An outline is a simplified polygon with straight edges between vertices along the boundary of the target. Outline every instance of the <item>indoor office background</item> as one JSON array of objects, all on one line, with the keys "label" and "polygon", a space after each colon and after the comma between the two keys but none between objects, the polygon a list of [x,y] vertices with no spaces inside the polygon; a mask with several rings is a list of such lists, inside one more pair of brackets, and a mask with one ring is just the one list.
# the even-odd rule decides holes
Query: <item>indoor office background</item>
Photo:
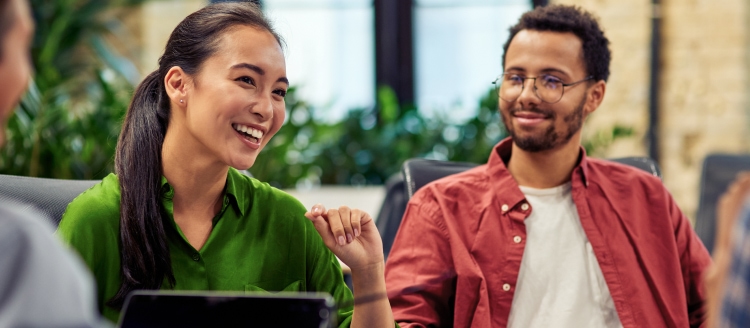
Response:
[{"label": "indoor office background", "polygon": [[[703,160],[712,153],[744,154],[750,152],[748,93],[750,89],[750,5],[744,0],[550,0],[263,0],[259,2],[286,41],[287,74],[294,88],[287,100],[287,122],[249,173],[302,198],[329,197],[331,202],[350,199],[377,215],[387,179],[398,173],[403,160],[413,157],[484,163],[492,145],[504,136],[496,110],[497,100],[492,96],[491,83],[501,71],[502,48],[508,29],[526,9],[549,2],[580,5],[598,15],[611,44],[613,58],[605,101],[585,125],[585,148],[595,157],[651,156],[660,164],[664,182],[686,214],[695,221],[698,212]],[[99,179],[112,171],[112,157],[120,123],[134,85],[154,68],[172,28],[186,15],[209,3],[205,0],[168,0],[80,1],[75,8],[63,2],[31,0],[37,26],[32,55],[37,70],[29,93],[10,123],[10,138],[0,161],[0,173],[71,179]]]}]

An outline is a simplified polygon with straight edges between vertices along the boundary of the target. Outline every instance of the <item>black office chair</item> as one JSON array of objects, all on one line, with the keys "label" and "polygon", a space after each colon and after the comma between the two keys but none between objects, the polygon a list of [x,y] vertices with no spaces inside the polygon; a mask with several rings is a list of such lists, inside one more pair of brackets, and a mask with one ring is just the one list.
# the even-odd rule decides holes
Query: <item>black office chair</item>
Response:
[{"label": "black office chair", "polygon": [[742,171],[750,171],[750,155],[710,154],[704,159],[700,181],[699,203],[695,227],[696,232],[710,253],[712,251],[715,241],[716,217],[715,219],[717,200],[728,188],[731,182],[734,181],[738,173]]},{"label": "black office chair", "polygon": [[[440,161],[417,158],[405,161],[402,167],[402,175],[390,178],[386,185],[386,196],[377,218],[377,226],[383,242],[385,258],[387,258],[399,227],[408,201],[418,189],[433,181],[449,175],[462,172],[478,165],[474,163]],[[609,160],[639,168],[661,179],[661,171],[657,163],[647,157],[623,157]]]},{"label": "black office chair", "polygon": [[100,180],[69,180],[40,178],[6,175],[0,175],[0,201],[13,204],[22,208],[35,208],[47,216],[56,228],[68,204],[77,196],[87,189],[100,182]]},{"label": "black office chair", "polygon": [[401,220],[404,214],[410,195],[406,192],[407,188],[402,174],[398,173],[390,177],[386,182],[385,186],[386,190],[385,197],[383,201],[376,220],[376,226],[381,235],[384,253],[386,258],[390,251],[395,237],[396,232],[399,228]]},{"label": "black office chair", "polygon": [[405,161],[402,167],[402,174],[405,181],[406,191],[408,196],[407,200],[411,198],[417,190],[432,181],[454,174],[459,173],[479,165],[474,163],[441,161],[417,158]]},{"label": "black office chair", "polygon": [[608,160],[635,167],[652,174],[654,176],[662,179],[662,175],[661,170],[659,166],[653,159],[646,157],[623,157],[619,158],[612,158]]}]

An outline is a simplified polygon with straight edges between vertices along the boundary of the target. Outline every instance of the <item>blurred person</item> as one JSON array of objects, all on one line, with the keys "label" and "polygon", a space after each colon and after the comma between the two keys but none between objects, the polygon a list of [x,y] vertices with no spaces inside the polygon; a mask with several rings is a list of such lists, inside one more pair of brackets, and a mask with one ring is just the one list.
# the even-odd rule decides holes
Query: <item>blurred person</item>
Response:
[{"label": "blurred person", "polygon": [[580,144],[583,121],[599,107],[605,96],[611,55],[608,41],[593,15],[574,6],[552,5],[526,12],[512,28],[504,46],[503,73],[496,81],[500,113],[510,137],[497,143],[486,164],[434,182],[418,190],[409,202],[386,265],[386,282],[395,319],[403,327],[699,327],[705,322],[704,295],[701,277],[712,259],[660,179],[634,167],[588,157]]},{"label": "blurred person", "polygon": [[316,291],[330,293],[339,305],[339,325],[358,327],[392,327],[394,323],[387,298],[353,304],[353,295],[344,282],[340,266],[334,254],[350,268],[355,294],[364,296],[385,295],[383,246],[374,223],[367,213],[346,207],[328,210],[317,204],[309,212],[292,196],[237,171],[252,167],[263,148],[281,127],[285,117],[285,95],[289,86],[281,41],[257,6],[247,2],[212,4],[186,17],[172,32],[156,70],[147,76],[137,88],[126,115],[116,150],[115,172],[79,196],[69,205],[57,232],[79,252],[97,280],[99,308],[106,318],[117,322],[126,296],[133,290],[146,289],[247,291]]},{"label": "blurred person", "polygon": [[[0,327],[96,327],[102,325],[96,310],[94,283],[90,275],[81,262],[55,238],[53,229],[40,213],[19,210],[18,206],[0,201],[0,247],[3,251],[0,255]],[[0,91],[0,146],[4,145],[6,124],[29,82],[31,67],[29,50],[34,26],[27,0],[0,0],[0,80],[2,84]]]},{"label": "blurred person", "polygon": [[719,199],[716,216],[717,220],[716,241],[713,253],[714,264],[710,267],[705,276],[706,284],[707,304],[709,313],[708,319],[709,327],[750,327],[750,203],[748,199],[750,191],[750,172],[742,172]]}]

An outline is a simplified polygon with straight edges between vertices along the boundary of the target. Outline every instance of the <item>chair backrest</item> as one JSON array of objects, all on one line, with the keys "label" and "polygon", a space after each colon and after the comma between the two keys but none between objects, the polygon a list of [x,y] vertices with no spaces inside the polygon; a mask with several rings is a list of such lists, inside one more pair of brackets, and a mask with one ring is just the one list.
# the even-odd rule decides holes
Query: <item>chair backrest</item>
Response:
[{"label": "chair backrest", "polygon": [[399,228],[401,220],[403,216],[409,199],[405,182],[402,173],[392,175],[385,183],[386,193],[376,220],[376,226],[381,235],[383,246],[384,254],[386,258],[389,253],[395,237],[396,232]]},{"label": "chair backrest", "polygon": [[701,173],[698,210],[696,217],[695,228],[697,234],[710,253],[713,250],[714,243],[716,224],[715,216],[718,199],[727,189],[732,181],[734,181],[738,173],[742,171],[750,171],[750,155],[710,154],[704,159]]},{"label": "chair backrest", "polygon": [[59,223],[64,212],[68,204],[77,196],[100,181],[101,180],[69,180],[40,178],[6,175],[0,175],[0,200],[24,208],[29,208],[33,207],[40,211],[47,216],[56,227]]},{"label": "chair backrest", "polygon": [[479,165],[474,163],[441,161],[418,158],[406,160],[402,166],[402,174],[404,178],[408,198],[411,198],[416,191],[425,185],[433,181],[447,176],[465,171]]},{"label": "chair backrest", "polygon": [[[386,185],[386,196],[377,219],[377,226],[383,241],[384,253],[387,258],[399,227],[408,201],[418,189],[435,180],[470,169],[478,165],[474,163],[440,161],[417,158],[405,161],[402,167],[402,175],[391,177]],[[609,160],[636,167],[661,178],[661,172],[658,164],[648,157],[623,157]]]},{"label": "chair backrest", "polygon": [[638,168],[642,170],[650,173],[658,178],[662,179],[661,171],[659,165],[652,159],[648,157],[622,157],[620,158],[612,158],[608,160],[631,166]]}]

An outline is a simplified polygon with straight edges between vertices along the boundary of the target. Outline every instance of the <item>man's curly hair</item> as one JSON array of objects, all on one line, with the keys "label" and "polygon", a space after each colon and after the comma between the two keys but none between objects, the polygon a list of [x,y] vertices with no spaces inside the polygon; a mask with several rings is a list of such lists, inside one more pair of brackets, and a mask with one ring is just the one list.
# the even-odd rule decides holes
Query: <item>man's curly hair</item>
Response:
[{"label": "man's curly hair", "polygon": [[579,7],[562,5],[550,5],[539,7],[522,15],[518,23],[510,28],[510,34],[504,46],[503,63],[505,67],[505,57],[510,44],[515,35],[522,30],[547,31],[566,33],[570,32],[576,35],[582,42],[584,64],[588,75],[592,76],[594,81],[607,80],[609,76],[609,67],[611,59],[611,52],[609,48],[609,41],[605,36],[594,16]]}]

